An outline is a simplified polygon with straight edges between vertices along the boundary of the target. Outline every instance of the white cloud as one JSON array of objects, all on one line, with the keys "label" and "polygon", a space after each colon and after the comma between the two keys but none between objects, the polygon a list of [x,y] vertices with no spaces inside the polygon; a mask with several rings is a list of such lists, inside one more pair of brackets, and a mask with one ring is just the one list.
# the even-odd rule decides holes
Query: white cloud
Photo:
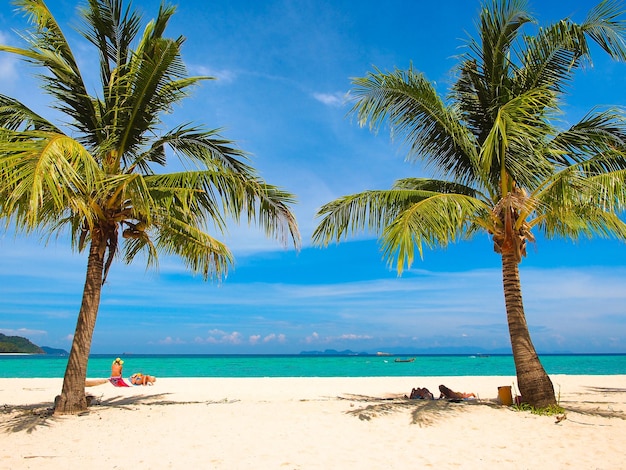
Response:
[{"label": "white cloud", "polygon": [[263,338],[263,342],[265,343],[276,342],[281,343],[285,343],[286,341],[286,335],[284,334],[278,334],[272,333],[267,335]]},{"label": "white cloud", "polygon": [[266,343],[270,342],[276,339],[276,335],[272,333],[268,335],[263,338],[263,342]]},{"label": "white cloud", "polygon": [[320,338],[319,339],[319,335],[317,332],[313,332],[313,333],[305,338],[305,342],[311,344],[309,343],[314,343],[319,342]]},{"label": "white cloud", "polygon": [[190,65],[189,70],[195,74],[206,76],[214,77],[218,82],[227,83],[231,83],[236,79],[236,74],[234,71],[226,69],[217,70],[201,65]]},{"label": "white cloud", "polygon": [[249,343],[253,345],[257,344],[259,341],[261,337],[261,335],[251,335],[249,338]]},{"label": "white cloud", "polygon": [[341,107],[345,103],[346,99],[346,93],[336,92],[334,93],[314,93],[313,96],[316,100],[328,106],[337,107]]},{"label": "white cloud", "polygon": [[[213,329],[208,332],[209,336],[204,339],[200,338],[196,338],[195,343],[221,344],[240,344],[244,341],[240,332],[234,331],[230,333],[217,329]],[[252,337],[250,337],[250,341],[252,342]]]}]

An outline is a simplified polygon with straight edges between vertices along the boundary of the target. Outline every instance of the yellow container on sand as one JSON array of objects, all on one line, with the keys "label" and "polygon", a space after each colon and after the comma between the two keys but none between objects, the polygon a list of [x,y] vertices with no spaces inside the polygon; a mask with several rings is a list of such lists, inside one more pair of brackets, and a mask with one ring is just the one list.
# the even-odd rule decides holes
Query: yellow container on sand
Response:
[{"label": "yellow container on sand", "polygon": [[498,387],[498,396],[499,400],[502,405],[509,406],[513,404],[513,400],[512,395],[511,386],[502,386]]}]

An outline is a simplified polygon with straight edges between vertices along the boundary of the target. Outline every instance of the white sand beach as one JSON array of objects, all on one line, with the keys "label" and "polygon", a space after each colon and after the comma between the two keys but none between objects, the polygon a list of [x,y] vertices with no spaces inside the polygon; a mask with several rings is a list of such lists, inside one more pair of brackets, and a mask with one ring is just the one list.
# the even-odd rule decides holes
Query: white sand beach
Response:
[{"label": "white sand beach", "polygon": [[[117,388],[108,383],[86,389],[97,398],[85,415],[55,417],[46,411],[61,388],[62,379],[0,379],[0,469],[54,469],[65,468],[110,469],[150,468],[265,469],[401,469],[413,468],[514,469],[562,468],[587,469],[625,469],[624,450],[626,431],[626,376],[574,376],[556,375],[551,377],[567,415],[558,424],[555,416],[539,416],[497,405],[498,386],[515,385],[515,377],[417,377],[329,378],[159,378],[154,386]],[[479,400],[452,403],[444,400],[404,400],[413,387],[426,387],[436,394],[441,383],[454,390],[477,393]]]}]

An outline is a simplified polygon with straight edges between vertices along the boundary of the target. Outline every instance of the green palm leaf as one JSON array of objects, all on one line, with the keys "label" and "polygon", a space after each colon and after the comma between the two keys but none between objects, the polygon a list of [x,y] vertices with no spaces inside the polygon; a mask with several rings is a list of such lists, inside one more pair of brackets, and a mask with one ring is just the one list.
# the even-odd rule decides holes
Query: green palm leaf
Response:
[{"label": "green palm leaf", "polygon": [[362,125],[369,121],[371,129],[378,129],[382,123],[388,121],[393,135],[402,137],[409,148],[409,159],[423,159],[445,175],[450,175],[462,181],[471,179],[474,173],[473,160],[476,153],[476,147],[473,138],[461,124],[460,117],[452,107],[446,107],[434,88],[423,75],[415,72],[411,68],[405,72],[397,70],[391,73],[383,73],[377,70],[363,78],[353,80],[355,87],[353,94],[356,101],[351,111],[356,114]]}]

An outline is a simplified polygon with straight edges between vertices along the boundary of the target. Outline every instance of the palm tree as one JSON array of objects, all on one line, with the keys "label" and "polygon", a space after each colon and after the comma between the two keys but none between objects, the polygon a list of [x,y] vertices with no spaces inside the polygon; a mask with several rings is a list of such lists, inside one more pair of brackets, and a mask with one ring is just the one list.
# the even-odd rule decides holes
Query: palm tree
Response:
[{"label": "palm tree", "polygon": [[589,41],[593,40],[615,59],[626,59],[623,24],[617,20],[621,12],[615,3],[603,2],[590,11],[585,22],[578,25],[567,19],[538,30],[534,36],[521,35],[524,26],[533,21],[523,0],[495,0],[482,7],[478,24],[479,40],[470,39],[466,53],[461,56],[456,79],[445,102],[426,78],[412,68],[385,73],[377,70],[353,81],[353,113],[375,130],[387,122],[393,134],[401,136],[409,148],[408,159],[425,161],[438,179],[412,178],[398,180],[390,190],[367,191],[339,198],[323,206],[318,213],[321,220],[313,235],[314,242],[323,245],[346,238],[350,232],[370,230],[380,235],[384,255],[400,272],[413,263],[416,247],[421,257],[424,247],[444,246],[484,231],[492,237],[495,251],[501,256],[506,311],[519,388],[525,402],[541,408],[556,403],[553,386],[540,361],[530,337],[523,306],[518,265],[526,254],[526,241],[534,241],[533,229],[552,236],[576,237],[595,234],[626,237],[626,226],[614,212],[623,206],[625,118],[617,109],[594,110],[572,127],[560,131],[554,123],[564,91],[575,70],[590,58]]},{"label": "palm tree", "polygon": [[[100,301],[101,290],[114,257],[119,254],[128,263],[142,252],[149,266],[156,265],[159,253],[180,256],[192,272],[202,274],[205,279],[223,276],[233,259],[228,247],[208,233],[210,229],[223,234],[228,220],[244,218],[261,226],[268,235],[299,247],[299,232],[289,205],[295,201],[292,195],[263,181],[246,161],[246,155],[214,131],[187,123],[165,131],[161,116],[188,95],[190,87],[210,77],[189,77],[180,57],[184,38],[164,38],[165,29],[176,8],[162,5],[156,17],[140,34],[141,16],[118,0],[90,0],[81,12],[83,21],[80,31],[98,53],[100,65],[101,96],[91,96],[73,54],[57,22],[42,0],[19,0],[15,3],[28,17],[34,29],[27,38],[28,49],[0,46],[1,51],[13,53],[48,71],[41,77],[43,89],[54,98],[54,107],[70,119],[64,131],[14,99],[0,95],[0,192],[3,196],[2,215],[25,233],[37,229],[50,233],[68,229],[74,249],[89,251],[83,297],[61,393],[55,400],[55,413],[75,413],[87,408],[84,387],[88,357]],[[186,170],[172,173],[157,173],[174,155]]]}]

